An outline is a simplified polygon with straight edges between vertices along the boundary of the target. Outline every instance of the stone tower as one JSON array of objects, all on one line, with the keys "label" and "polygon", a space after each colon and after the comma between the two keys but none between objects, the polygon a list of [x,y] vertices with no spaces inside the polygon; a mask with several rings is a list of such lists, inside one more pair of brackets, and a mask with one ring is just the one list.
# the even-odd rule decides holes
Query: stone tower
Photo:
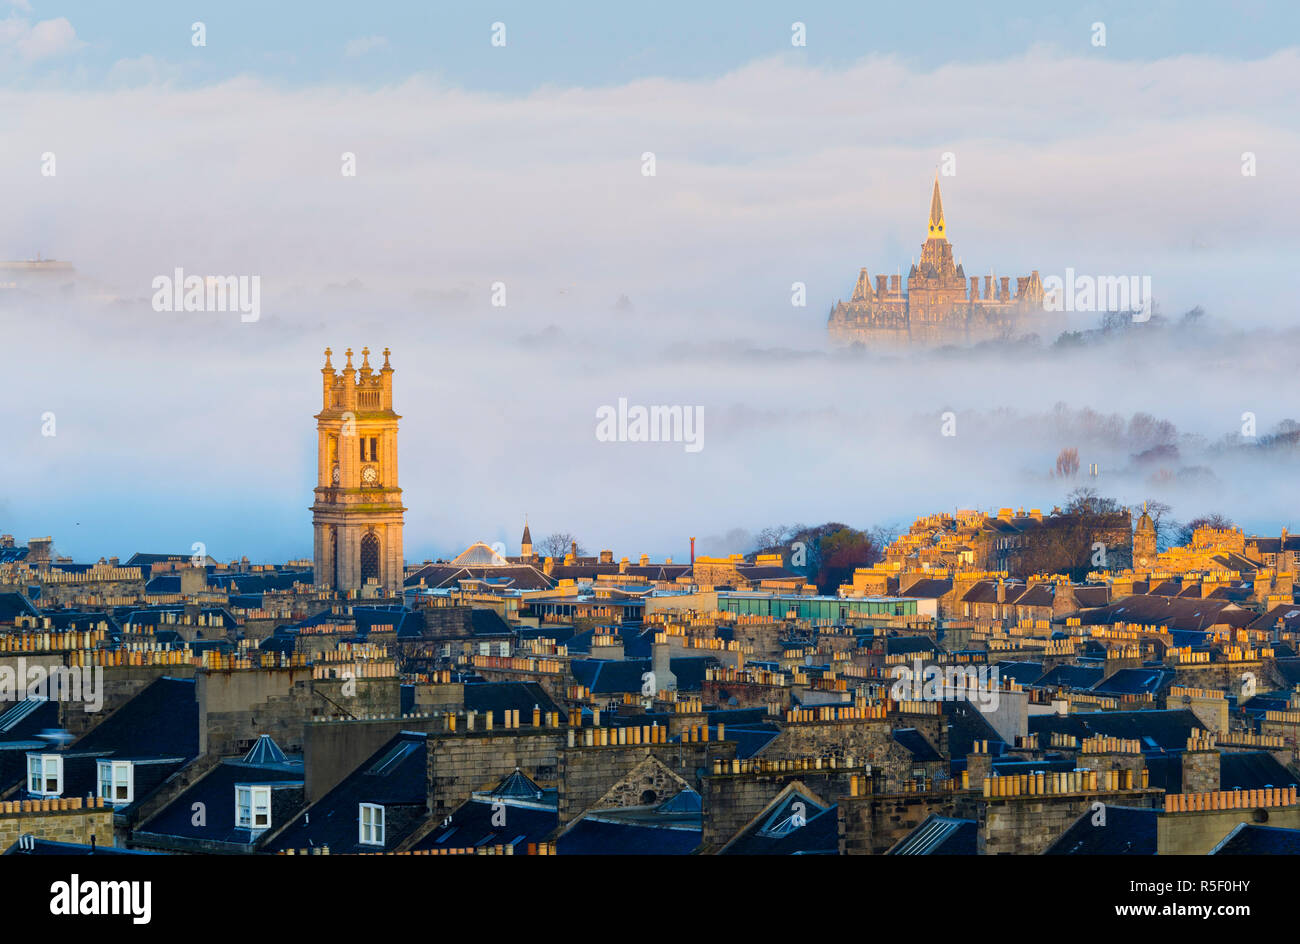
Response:
[{"label": "stone tower", "polygon": [[1136,531],[1133,542],[1133,568],[1138,569],[1149,569],[1155,565],[1157,552],[1157,537],[1154,522],[1148,513],[1145,501],[1143,511],[1137,522]]},{"label": "stone tower", "polygon": [[316,417],[318,429],[318,479],[313,507],[315,585],[345,592],[365,588],[372,579],[386,595],[400,595],[403,587],[403,508],[398,480],[398,415],[392,410],[392,373],[388,349],[383,350],[384,364],[377,372],[370,369],[368,348],[363,348],[360,369],[353,368],[351,348],[347,349],[345,369],[336,373],[330,360],[332,352],[326,348],[322,393],[322,410]]},{"label": "stone tower", "polygon": [[521,544],[520,557],[530,560],[533,556],[533,545],[528,524],[526,520],[521,540]]}]

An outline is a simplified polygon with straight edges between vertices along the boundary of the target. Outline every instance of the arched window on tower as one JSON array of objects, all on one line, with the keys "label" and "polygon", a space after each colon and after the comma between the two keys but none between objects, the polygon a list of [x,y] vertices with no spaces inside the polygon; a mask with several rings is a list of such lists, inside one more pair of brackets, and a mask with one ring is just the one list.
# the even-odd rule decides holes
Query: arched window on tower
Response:
[{"label": "arched window on tower", "polygon": [[371,578],[379,578],[380,541],[374,531],[369,531],[362,537],[360,552],[360,577],[363,585]]}]

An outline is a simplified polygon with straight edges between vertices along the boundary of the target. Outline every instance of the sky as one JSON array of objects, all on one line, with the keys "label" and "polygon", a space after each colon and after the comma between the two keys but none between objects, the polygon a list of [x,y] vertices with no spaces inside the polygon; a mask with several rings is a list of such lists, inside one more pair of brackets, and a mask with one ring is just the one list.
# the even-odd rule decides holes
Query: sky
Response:
[{"label": "sky", "polygon": [[[1295,453],[1231,442],[1251,413],[1262,435],[1300,416],[1289,368],[1298,349],[1294,271],[1300,16],[1291,4],[1079,4],[945,4],[864,12],[861,4],[533,4],[217,5],[0,2],[0,108],[5,116],[0,258],[58,257],[77,267],[70,286],[0,294],[7,385],[0,403],[0,532],[54,537],[57,551],[83,559],[205,547],[219,559],[308,557],[322,349],[393,349],[409,561],[454,554],[476,539],[516,546],[526,513],[535,537],[562,530],[619,555],[685,556],[691,534],[702,552],[737,552],[759,528],[784,523],[900,524],[945,507],[1054,506],[1079,483],[1132,503],[1159,497],[1184,518],[1219,510],[1253,530],[1293,529]],[[1060,330],[1092,327],[1086,316],[1044,326],[1039,344],[971,353],[844,353],[827,343],[825,316],[867,266],[873,275],[903,271],[920,252],[933,177],[947,154],[957,173],[941,178],[949,237],[969,274],[1146,274],[1169,327],[1067,353],[1051,347]],[[180,268],[190,274],[259,276],[263,298],[256,323],[229,312],[157,312],[151,304],[153,278]],[[598,441],[596,411],[619,401],[702,408],[704,446]],[[1100,480],[1064,483],[1048,475],[1059,449],[1072,446],[1103,468]],[[1091,423],[1086,412],[1169,421],[1161,442]],[[957,416],[957,436],[940,435],[942,413]],[[1184,329],[1177,319],[1199,305],[1206,317]],[[807,46],[791,46],[792,23],[805,24]],[[1134,457],[1169,444],[1161,465]]]}]

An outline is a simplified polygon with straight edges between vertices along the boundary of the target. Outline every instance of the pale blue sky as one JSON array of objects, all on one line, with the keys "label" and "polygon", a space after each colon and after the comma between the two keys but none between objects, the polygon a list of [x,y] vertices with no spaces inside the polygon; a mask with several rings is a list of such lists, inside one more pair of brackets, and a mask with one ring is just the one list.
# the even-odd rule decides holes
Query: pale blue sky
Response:
[{"label": "pale blue sky", "polygon": [[[780,54],[807,64],[837,69],[869,55],[895,55],[912,67],[1001,59],[1041,45],[1076,54],[1090,49],[1093,22],[1107,24],[1106,56],[1117,59],[1154,59],[1186,54],[1257,58],[1293,43],[1300,32],[1300,3],[1106,2],[1067,3],[942,1],[923,4],[765,0],[734,2],[450,2],[299,3],[256,0],[186,3],[173,0],[135,0],[128,2],[24,0],[9,3],[11,14],[35,22],[65,16],[83,45],[71,56],[51,57],[29,65],[24,81],[100,84],[118,62],[146,57],[175,70],[174,81],[199,84],[247,74],[298,85],[322,82],[380,84],[427,72],[467,89],[521,93],[547,85],[606,86],[645,77],[706,78],[723,74],[753,60]],[[792,22],[807,24],[807,47],[795,50],[789,42]],[[492,22],[506,23],[507,47],[494,49],[489,42]],[[190,26],[196,20],[207,25],[207,47],[192,47]]]}]

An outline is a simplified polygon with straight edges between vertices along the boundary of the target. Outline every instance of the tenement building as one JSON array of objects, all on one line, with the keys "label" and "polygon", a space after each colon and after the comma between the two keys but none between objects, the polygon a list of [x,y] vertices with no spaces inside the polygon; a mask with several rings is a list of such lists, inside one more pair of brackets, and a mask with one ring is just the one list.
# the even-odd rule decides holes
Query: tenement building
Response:
[{"label": "tenement building", "polygon": [[843,344],[861,343],[873,347],[900,345],[963,345],[991,339],[1006,338],[1035,330],[1044,313],[1044,292],[1038,271],[1017,278],[1013,294],[1009,277],[983,276],[982,291],[979,276],[967,277],[962,265],[954,262],[952,247],[948,240],[939,186],[936,176],[920,263],[914,263],[908,273],[905,291],[900,276],[876,275],[874,287],[867,268],[862,268],[850,301],[837,301],[827,322],[832,341]]}]

